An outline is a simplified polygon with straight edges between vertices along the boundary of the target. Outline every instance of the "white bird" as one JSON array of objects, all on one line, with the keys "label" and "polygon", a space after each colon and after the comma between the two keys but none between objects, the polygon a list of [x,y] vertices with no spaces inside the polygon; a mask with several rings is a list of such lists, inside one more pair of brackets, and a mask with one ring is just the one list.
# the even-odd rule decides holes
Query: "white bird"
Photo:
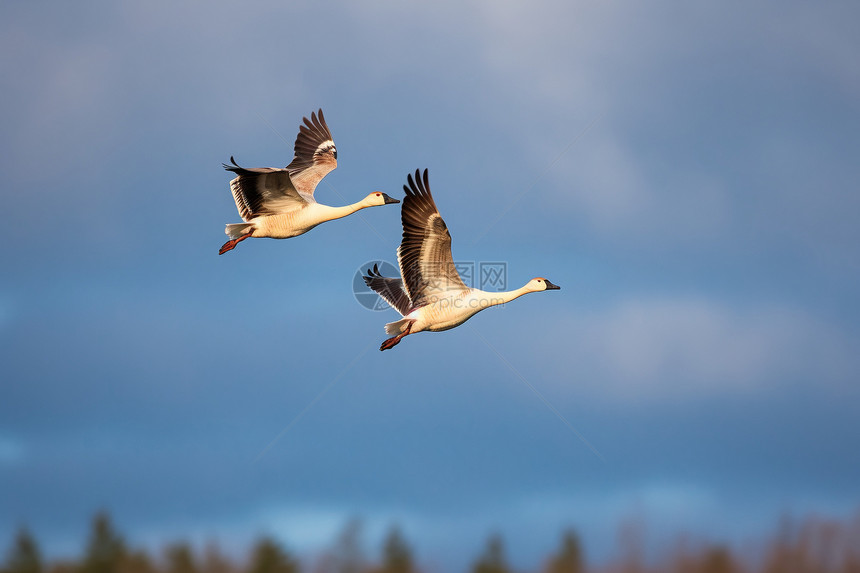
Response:
[{"label": "white bird", "polygon": [[231,165],[224,164],[224,168],[238,175],[229,183],[238,211],[245,223],[227,224],[225,232],[230,238],[219,250],[219,255],[231,250],[240,242],[250,237],[265,237],[281,239],[297,236],[307,232],[319,224],[344,217],[364,208],[400,202],[381,192],[372,192],[359,202],[340,207],[330,207],[316,202],[314,192],[318,182],[337,166],[337,151],[320,108],[318,115],[312,112],[311,119],[304,118],[295,142],[293,161],[285,168],[241,168],[231,156]]},{"label": "white bird", "polygon": [[509,302],[527,293],[561,289],[543,277],[534,278],[519,289],[503,292],[488,292],[466,286],[455,268],[451,251],[451,236],[436,206],[430,191],[427,169],[421,179],[420,172],[416,170],[414,179],[408,174],[408,186],[404,185],[405,195],[401,211],[403,231],[402,241],[397,252],[401,278],[382,277],[376,265],[363,277],[367,285],[404,317],[400,320],[385,325],[386,333],[396,335],[382,342],[380,350],[385,350],[397,345],[404,336],[423,331],[444,331],[462,324],[478,312],[489,307]]}]

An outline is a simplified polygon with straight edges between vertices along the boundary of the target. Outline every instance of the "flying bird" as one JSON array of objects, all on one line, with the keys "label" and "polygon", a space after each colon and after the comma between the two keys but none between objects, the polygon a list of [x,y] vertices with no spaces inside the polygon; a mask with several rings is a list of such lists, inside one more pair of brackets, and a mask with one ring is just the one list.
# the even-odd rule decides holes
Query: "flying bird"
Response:
[{"label": "flying bird", "polygon": [[284,168],[244,168],[239,166],[231,155],[231,165],[224,164],[225,169],[236,174],[230,186],[238,211],[245,223],[227,224],[225,232],[230,238],[219,250],[219,255],[231,250],[240,242],[250,237],[289,238],[304,234],[319,224],[344,217],[364,208],[401,202],[381,192],[372,192],[359,202],[339,207],[331,207],[316,202],[314,192],[319,182],[337,166],[337,151],[321,109],[317,113],[311,113],[311,119],[304,118],[295,142],[293,160]]},{"label": "flying bird", "polygon": [[466,286],[455,267],[451,250],[451,235],[436,206],[430,191],[428,173],[425,168],[422,181],[419,170],[407,177],[408,186],[404,185],[405,196],[401,210],[403,234],[397,254],[401,278],[383,277],[375,264],[363,278],[366,284],[402,315],[402,319],[385,325],[386,334],[393,335],[382,343],[380,350],[390,349],[399,343],[403,337],[423,331],[444,331],[462,324],[478,312],[489,307],[509,302],[527,293],[561,289],[556,285],[542,277],[532,279],[519,289],[503,292],[488,292]]}]

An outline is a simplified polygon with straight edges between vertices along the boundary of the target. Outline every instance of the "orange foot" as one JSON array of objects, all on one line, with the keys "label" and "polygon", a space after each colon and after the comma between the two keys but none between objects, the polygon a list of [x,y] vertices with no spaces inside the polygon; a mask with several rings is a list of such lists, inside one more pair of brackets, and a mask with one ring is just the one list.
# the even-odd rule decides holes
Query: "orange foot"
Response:
[{"label": "orange foot", "polygon": [[250,232],[235,239],[227,241],[219,250],[219,255],[223,254],[235,248],[236,245],[243,240],[251,236],[253,232]]}]

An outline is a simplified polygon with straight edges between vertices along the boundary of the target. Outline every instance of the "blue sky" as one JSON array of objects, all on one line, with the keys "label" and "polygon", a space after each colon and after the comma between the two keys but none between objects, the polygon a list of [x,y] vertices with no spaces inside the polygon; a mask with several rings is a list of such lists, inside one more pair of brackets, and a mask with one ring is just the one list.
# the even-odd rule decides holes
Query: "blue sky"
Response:
[{"label": "blue sky", "polygon": [[[389,2],[278,3],[3,4],[0,22],[0,156],[6,212],[0,281],[0,540],[26,522],[53,556],[77,553],[91,513],[106,507],[132,542],[150,544],[177,537],[219,540],[236,548],[265,531],[307,556],[327,545],[350,516],[363,517],[369,550],[389,524],[399,522],[423,561],[451,570],[471,562],[491,531],[502,532],[515,565],[532,568],[556,545],[561,527],[576,527],[594,560],[611,555],[619,522],[642,518],[654,547],[683,530],[730,543],[769,531],[783,511],[847,516],[860,507],[860,306],[860,224],[860,62],[856,4],[759,3],[503,2],[477,1],[423,5]],[[252,240],[219,258],[224,223],[239,221],[221,164],[233,154],[242,165],[286,166],[301,117],[322,106],[339,150],[339,166],[316,191],[320,202],[342,205],[378,189],[400,198],[407,173],[426,166],[437,203],[451,231],[457,261],[505,261],[510,288],[542,275],[563,287],[483,313],[458,330],[409,338],[389,353],[376,350],[395,312],[368,312],[352,297],[352,275],[366,261],[393,260],[401,229],[397,207],[374,208],[288,241]],[[603,456],[601,461],[519,378],[530,382]]]}]

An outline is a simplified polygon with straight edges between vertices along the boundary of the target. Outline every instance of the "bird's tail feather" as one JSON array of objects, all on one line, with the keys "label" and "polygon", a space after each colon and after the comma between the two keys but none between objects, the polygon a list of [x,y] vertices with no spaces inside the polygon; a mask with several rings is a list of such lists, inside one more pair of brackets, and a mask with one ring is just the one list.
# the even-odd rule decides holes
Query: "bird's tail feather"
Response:
[{"label": "bird's tail feather", "polygon": [[404,318],[395,322],[387,323],[385,326],[385,330],[387,334],[392,335],[396,335],[404,332],[409,324],[415,320],[408,318]]},{"label": "bird's tail feather", "polygon": [[226,224],[225,234],[232,240],[236,239],[248,233],[252,229],[253,225],[248,223],[241,223],[237,224]]}]

